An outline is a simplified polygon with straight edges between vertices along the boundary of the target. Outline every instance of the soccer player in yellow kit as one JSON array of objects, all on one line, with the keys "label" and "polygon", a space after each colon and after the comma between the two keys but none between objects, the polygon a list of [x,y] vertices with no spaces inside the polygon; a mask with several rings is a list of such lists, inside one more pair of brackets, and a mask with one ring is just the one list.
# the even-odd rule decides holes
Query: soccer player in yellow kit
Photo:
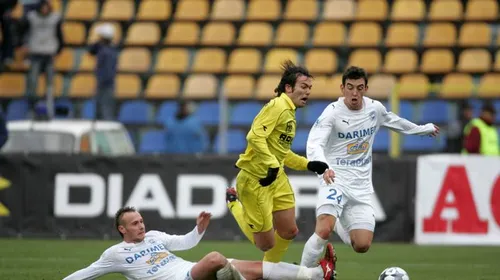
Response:
[{"label": "soccer player in yellow kit", "polygon": [[236,189],[228,188],[226,195],[227,205],[247,238],[265,253],[264,260],[270,262],[279,262],[298,232],[295,217],[295,199],[293,190],[284,171],[284,166],[297,170],[309,170],[322,175],[328,168],[327,163],[316,161],[309,161],[304,157],[298,155],[291,151],[291,145],[295,135],[296,125],[295,110],[306,105],[312,86],[312,76],[306,68],[294,65],[290,60],[283,64],[284,73],[278,86],[274,92],[278,95],[266,104],[255,118],[247,137],[248,145],[245,152],[241,154],[236,164],[240,170],[236,180]]}]

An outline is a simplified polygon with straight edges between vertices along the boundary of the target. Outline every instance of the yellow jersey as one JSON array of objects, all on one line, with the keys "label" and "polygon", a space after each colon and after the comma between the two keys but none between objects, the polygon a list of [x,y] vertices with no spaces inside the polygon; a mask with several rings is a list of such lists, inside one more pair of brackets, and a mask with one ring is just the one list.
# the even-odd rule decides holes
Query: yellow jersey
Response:
[{"label": "yellow jersey", "polygon": [[251,128],[246,137],[248,144],[244,153],[240,155],[236,165],[239,168],[259,178],[264,178],[267,176],[268,168],[275,168],[280,167],[280,173],[283,172],[284,165],[296,170],[307,170],[308,160],[304,157],[297,155],[291,151],[291,146],[295,136],[296,126],[295,112],[296,108],[291,99],[283,92],[279,97],[274,98],[266,104],[255,118],[252,124]]}]

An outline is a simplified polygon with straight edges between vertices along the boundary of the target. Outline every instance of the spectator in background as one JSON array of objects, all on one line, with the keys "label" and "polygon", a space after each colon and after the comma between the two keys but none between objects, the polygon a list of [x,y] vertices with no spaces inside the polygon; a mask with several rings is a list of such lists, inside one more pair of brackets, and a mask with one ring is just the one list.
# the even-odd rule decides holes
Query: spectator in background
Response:
[{"label": "spectator in background", "polygon": [[44,71],[46,75],[46,85],[47,113],[51,119],[54,114],[54,100],[53,93],[54,71],[54,58],[63,49],[62,17],[59,12],[54,12],[49,1],[41,0],[37,9],[28,13],[22,24],[22,33],[26,39],[30,62],[30,67],[27,79],[27,95],[31,101],[32,109],[35,103],[38,79],[41,72]]},{"label": "spectator in background", "polygon": [[17,4],[18,0],[2,0],[0,3],[0,22],[2,35],[1,58],[0,64],[3,66],[5,64],[9,64],[13,62],[14,53],[13,40],[12,27],[13,29],[13,22],[11,17],[12,11]]},{"label": "spectator in background", "polygon": [[115,101],[114,97],[115,81],[117,66],[117,58],[118,54],[117,49],[112,43],[115,31],[113,25],[106,23],[98,27],[96,31],[99,37],[99,41],[89,47],[89,54],[96,56],[96,64],[95,73],[97,81],[96,98],[96,119],[113,120],[115,115]]},{"label": "spectator in background", "polygon": [[179,103],[177,115],[165,122],[166,130],[166,144],[168,153],[185,154],[201,153],[207,150],[209,141],[208,139],[208,135],[203,126],[200,122],[197,117],[192,114],[194,111],[194,103],[182,101]]},{"label": "spectator in background", "polygon": [[490,103],[485,103],[482,108],[481,114],[479,118],[474,118],[468,123],[464,129],[464,145],[463,154],[475,154],[500,156],[500,149],[499,136],[494,124],[496,112],[494,106]]},{"label": "spectator in background", "polygon": [[462,151],[463,145],[464,134],[463,134],[465,126],[471,121],[473,117],[473,113],[472,108],[467,101],[463,101],[460,105],[457,118],[448,126],[447,139],[447,143],[446,152],[451,153],[459,153]]}]

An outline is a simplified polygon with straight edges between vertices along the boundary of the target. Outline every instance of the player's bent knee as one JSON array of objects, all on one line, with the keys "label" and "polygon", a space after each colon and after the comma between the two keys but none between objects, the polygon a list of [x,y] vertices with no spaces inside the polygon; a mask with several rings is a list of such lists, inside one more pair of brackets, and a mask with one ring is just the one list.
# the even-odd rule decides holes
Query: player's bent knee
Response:
[{"label": "player's bent knee", "polygon": [[271,241],[264,241],[260,243],[257,242],[256,245],[261,251],[265,252],[270,250],[274,247],[275,243],[275,241],[273,240]]},{"label": "player's bent knee", "polygon": [[283,232],[279,231],[278,232],[279,236],[284,239],[288,240],[292,240],[293,239],[298,235],[299,231],[300,230],[296,227],[291,228]]},{"label": "player's bent knee", "polygon": [[227,260],[223,255],[218,252],[214,251],[215,252],[208,253],[206,257],[210,267],[215,269],[219,269],[223,268],[226,265],[227,261]]},{"label": "player's bent knee", "polygon": [[364,253],[368,252],[368,251],[371,246],[371,242],[369,241],[357,242],[353,241],[352,244],[352,246],[355,252],[360,253]]}]

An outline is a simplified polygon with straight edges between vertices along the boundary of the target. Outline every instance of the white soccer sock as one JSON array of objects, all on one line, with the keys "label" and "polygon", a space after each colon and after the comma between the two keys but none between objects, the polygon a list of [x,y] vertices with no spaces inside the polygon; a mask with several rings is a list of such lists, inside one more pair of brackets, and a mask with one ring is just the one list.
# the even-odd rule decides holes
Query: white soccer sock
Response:
[{"label": "white soccer sock", "polygon": [[338,220],[335,224],[334,230],[344,243],[350,246],[352,246],[349,232],[346,231],[343,227],[339,221]]},{"label": "white soccer sock", "polygon": [[318,259],[323,252],[323,251],[328,240],[323,239],[315,233],[308,239],[308,240],[305,245],[302,256],[301,262],[301,266],[310,267],[316,267]]},{"label": "white soccer sock", "polygon": [[234,268],[230,262],[226,262],[228,263],[221,269],[216,272],[216,279],[221,280],[232,280],[239,279],[234,277],[233,268]]},{"label": "white soccer sock", "polygon": [[272,280],[306,280],[319,279],[323,278],[323,271],[321,267],[317,267],[311,268],[304,267],[282,262],[278,263],[274,263],[263,261],[263,279]]}]

